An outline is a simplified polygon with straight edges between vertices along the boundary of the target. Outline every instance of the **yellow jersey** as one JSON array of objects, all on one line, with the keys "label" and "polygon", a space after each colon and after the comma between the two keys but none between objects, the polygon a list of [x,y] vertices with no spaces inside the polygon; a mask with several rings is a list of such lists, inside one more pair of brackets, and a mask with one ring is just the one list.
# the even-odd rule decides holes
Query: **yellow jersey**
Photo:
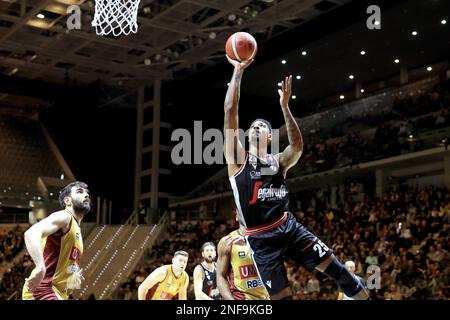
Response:
[{"label": "yellow jersey", "polygon": [[[242,245],[234,244],[232,247],[230,261],[231,267],[229,275],[230,290],[235,300],[270,300],[270,297],[259,277],[252,258],[249,252],[247,244]],[[238,235],[238,231],[234,231],[229,234],[232,235]]]},{"label": "yellow jersey", "polygon": [[164,279],[160,282],[149,288],[146,294],[146,300],[172,300],[179,293],[180,289],[184,287],[189,279],[188,274],[184,271],[180,277],[176,277],[172,270],[172,265],[163,265],[166,269],[166,275]]},{"label": "yellow jersey", "polygon": [[[72,215],[69,230],[64,234],[56,233],[42,239],[42,243],[46,273],[43,280],[33,293],[29,292],[24,284],[22,295],[22,300],[64,300],[68,299],[69,291],[75,288],[75,283],[78,277],[75,273],[79,271],[81,258],[83,251],[83,241],[80,227],[76,219]],[[31,274],[37,272],[36,267]]]}]

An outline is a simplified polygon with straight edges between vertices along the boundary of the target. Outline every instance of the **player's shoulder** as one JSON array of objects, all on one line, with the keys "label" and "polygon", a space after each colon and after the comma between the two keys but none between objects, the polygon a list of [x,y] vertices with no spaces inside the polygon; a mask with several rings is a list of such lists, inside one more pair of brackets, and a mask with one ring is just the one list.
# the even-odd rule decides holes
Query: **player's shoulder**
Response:
[{"label": "player's shoulder", "polygon": [[194,273],[197,273],[203,271],[203,268],[201,264],[200,263],[198,264],[194,267]]},{"label": "player's shoulder", "polygon": [[46,217],[52,220],[61,222],[65,223],[69,223],[71,221],[72,217],[72,216],[69,211],[65,210],[60,210],[52,213]]},{"label": "player's shoulder", "polygon": [[163,275],[165,276],[169,270],[170,265],[165,265],[161,266],[155,269],[154,272],[155,273],[162,276]]}]

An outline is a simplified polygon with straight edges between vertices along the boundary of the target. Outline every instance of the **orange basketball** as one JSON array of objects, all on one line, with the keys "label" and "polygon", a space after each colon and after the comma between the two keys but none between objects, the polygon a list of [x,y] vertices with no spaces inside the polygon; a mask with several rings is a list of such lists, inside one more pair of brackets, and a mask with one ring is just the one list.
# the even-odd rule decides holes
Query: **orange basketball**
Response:
[{"label": "orange basketball", "polygon": [[237,32],[230,36],[227,41],[225,46],[226,54],[232,59],[240,62],[249,60],[253,59],[257,51],[257,42],[251,34],[244,32]]}]

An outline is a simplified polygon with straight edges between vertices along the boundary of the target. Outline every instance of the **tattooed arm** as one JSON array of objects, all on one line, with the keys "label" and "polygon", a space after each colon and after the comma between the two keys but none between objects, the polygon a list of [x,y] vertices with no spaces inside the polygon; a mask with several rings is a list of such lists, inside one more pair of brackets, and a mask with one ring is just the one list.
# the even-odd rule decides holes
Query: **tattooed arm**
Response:
[{"label": "tattooed arm", "polygon": [[290,111],[288,103],[292,92],[292,76],[288,76],[282,83],[282,88],[278,90],[280,97],[280,103],[284,117],[285,121],[289,144],[282,153],[279,154],[280,169],[282,169],[283,175],[286,176],[287,171],[296,164],[300,157],[303,151],[303,140],[301,132],[295,120]]}]

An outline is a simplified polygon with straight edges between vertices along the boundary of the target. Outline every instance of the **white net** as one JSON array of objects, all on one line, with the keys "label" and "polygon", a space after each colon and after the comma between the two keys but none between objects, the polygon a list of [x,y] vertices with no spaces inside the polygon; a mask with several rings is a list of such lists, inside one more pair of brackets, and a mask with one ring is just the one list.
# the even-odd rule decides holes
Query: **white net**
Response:
[{"label": "white net", "polygon": [[92,22],[92,26],[95,27],[97,35],[105,36],[106,35],[111,34],[115,36],[131,34],[131,32],[136,33],[138,28],[137,21],[137,14],[140,0],[95,0],[95,14]]}]

